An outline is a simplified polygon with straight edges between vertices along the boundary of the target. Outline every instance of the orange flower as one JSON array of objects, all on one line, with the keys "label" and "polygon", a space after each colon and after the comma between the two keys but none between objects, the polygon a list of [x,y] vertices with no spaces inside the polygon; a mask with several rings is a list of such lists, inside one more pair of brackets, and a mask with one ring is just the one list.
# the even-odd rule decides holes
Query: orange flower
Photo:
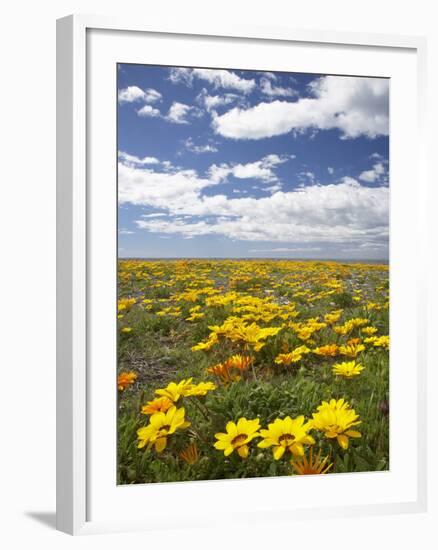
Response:
[{"label": "orange flower", "polygon": [[223,362],[225,363],[220,363],[211,367],[207,368],[206,371],[214,375],[220,379],[224,384],[228,384],[240,380],[241,377],[238,375],[233,373],[230,366],[229,366],[228,362]]},{"label": "orange flower", "polygon": [[347,341],[347,344],[351,346],[355,346],[361,343],[361,339],[359,338],[352,338]]},{"label": "orange flower", "polygon": [[295,458],[291,460],[291,464],[296,473],[300,475],[309,475],[326,474],[329,469],[333,466],[333,463],[327,464],[329,457],[327,456],[321,460],[321,449],[318,453],[314,459],[313,456],[313,450],[310,446],[309,456],[309,460],[304,454],[301,458]]},{"label": "orange flower", "polygon": [[122,391],[124,390],[129,386],[133,384],[137,378],[137,374],[133,372],[123,372],[118,375],[117,382],[118,390]]},{"label": "orange flower", "polygon": [[227,365],[231,368],[235,368],[241,371],[247,370],[248,369],[250,365],[252,360],[250,356],[238,355],[232,355],[226,362]]},{"label": "orange flower", "polygon": [[169,410],[173,403],[168,397],[163,396],[150,401],[142,407],[141,412],[143,414],[147,414],[151,415],[157,412],[165,412]]},{"label": "orange flower", "polygon": [[339,348],[337,344],[328,344],[314,349],[313,352],[316,354],[331,357],[337,356]]},{"label": "orange flower", "polygon": [[179,457],[187,463],[187,464],[192,465],[198,461],[199,457],[199,452],[196,443],[193,442],[188,445],[179,453]]}]

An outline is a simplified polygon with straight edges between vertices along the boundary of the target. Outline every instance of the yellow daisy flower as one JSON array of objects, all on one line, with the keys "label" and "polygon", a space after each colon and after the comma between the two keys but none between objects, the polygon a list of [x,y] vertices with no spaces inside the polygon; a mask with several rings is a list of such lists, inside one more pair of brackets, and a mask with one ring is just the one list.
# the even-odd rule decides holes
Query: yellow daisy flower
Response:
[{"label": "yellow daisy flower", "polygon": [[349,361],[351,362],[346,362],[340,363],[333,365],[332,371],[335,375],[344,377],[349,378],[360,375],[364,368],[361,364],[354,361]]},{"label": "yellow daisy flower", "polygon": [[149,415],[159,412],[165,412],[173,406],[173,402],[167,397],[163,396],[148,402],[147,405],[144,405],[141,410],[141,413]]},{"label": "yellow daisy flower", "polygon": [[241,458],[247,458],[249,451],[248,445],[255,437],[259,436],[258,431],[260,427],[260,423],[259,419],[248,420],[242,416],[237,422],[237,424],[231,421],[226,424],[226,433],[216,433],[214,437],[218,440],[214,445],[215,448],[224,452],[224,456],[229,456],[235,449]]},{"label": "yellow daisy flower", "polygon": [[154,444],[157,453],[163,452],[167,445],[167,437],[175,432],[179,429],[184,429],[190,426],[190,422],[185,421],[185,408],[178,409],[173,405],[166,413],[160,412],[153,414],[150,418],[148,426],[141,428],[137,430],[138,440],[138,448],[143,448],[146,444],[148,449]]},{"label": "yellow daisy flower", "polygon": [[324,401],[317,409],[317,413],[313,413],[311,423],[312,427],[324,433],[325,437],[332,439],[336,438],[338,443],[345,451],[349,445],[349,437],[360,438],[361,434],[355,430],[351,429],[354,426],[360,424],[359,418],[354,409],[351,409],[349,404],[342,399],[338,400],[332,399],[329,403]]},{"label": "yellow daisy flower", "polygon": [[177,383],[173,382],[169,383],[166,388],[157,389],[155,392],[156,395],[166,397],[174,403],[178,401],[180,397],[185,396],[193,389],[192,378],[186,380],[184,379]]},{"label": "yellow daisy flower", "polygon": [[260,430],[260,434],[264,439],[258,443],[258,447],[263,448],[267,448],[273,446],[273,455],[275,460],[279,460],[288,449],[294,456],[303,456],[304,452],[303,444],[310,445],[315,443],[314,439],[307,432],[313,427],[309,422],[305,422],[304,416],[300,416],[294,419],[288,416],[283,419],[277,418],[274,422],[269,424],[267,429]]},{"label": "yellow daisy flower", "polygon": [[184,395],[188,397],[189,396],[205,396],[208,392],[216,389],[216,385],[214,383],[210,382],[201,382],[197,384],[186,390],[185,391]]}]

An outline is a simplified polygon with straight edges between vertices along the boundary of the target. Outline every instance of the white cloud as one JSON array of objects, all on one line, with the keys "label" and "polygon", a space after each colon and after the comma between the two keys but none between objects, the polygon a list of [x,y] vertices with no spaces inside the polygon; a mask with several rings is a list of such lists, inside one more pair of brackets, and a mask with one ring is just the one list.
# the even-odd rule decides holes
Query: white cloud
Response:
[{"label": "white cloud", "polygon": [[277,81],[277,77],[275,73],[271,72],[265,72],[261,73],[263,76],[264,77],[271,80],[275,82]]},{"label": "white cloud", "polygon": [[220,165],[212,165],[210,168],[208,173],[213,182],[218,183],[224,181],[231,175],[239,179],[258,179],[264,182],[277,182],[277,175],[272,170],[274,167],[287,161],[288,157],[270,154],[255,162],[244,164],[236,164],[232,165],[224,163]]},{"label": "white cloud", "polygon": [[148,156],[141,158],[127,153],[122,151],[118,151],[118,156],[125,164],[140,165],[158,164],[160,161],[154,157]]},{"label": "white cloud", "polygon": [[196,145],[191,137],[190,137],[184,141],[184,145],[185,149],[196,154],[211,153],[219,151],[213,142],[202,145]]},{"label": "white cloud", "polygon": [[120,103],[129,103],[139,101],[144,99],[145,94],[143,90],[136,86],[130,86],[124,89],[118,91],[118,99]]},{"label": "white cloud", "polygon": [[276,86],[272,84],[272,79],[266,78],[260,78],[260,84],[261,92],[265,95],[275,97],[291,97],[299,95],[296,91],[291,88],[287,88]]},{"label": "white cloud", "polygon": [[333,175],[334,171],[334,168],[329,166],[328,168],[327,166],[327,170],[330,175]]},{"label": "white cloud", "polygon": [[161,172],[147,168],[137,168],[120,162],[118,167],[119,187],[119,202],[148,206],[176,213],[182,210],[181,214],[192,205],[198,203],[200,199],[200,191],[204,188],[214,184],[208,179],[200,178],[194,170],[167,171]]},{"label": "white cloud", "polygon": [[295,247],[291,248],[281,247],[276,248],[266,249],[249,249],[249,252],[254,253],[283,253],[312,252],[321,252],[323,249],[320,247]]},{"label": "white cloud", "polygon": [[191,86],[193,82],[193,76],[192,69],[186,68],[174,67],[170,69],[169,75],[169,79],[172,83],[176,84],[181,83]]},{"label": "white cloud", "polygon": [[388,135],[389,120],[388,115],[388,83],[387,79],[325,76],[317,79],[309,86],[313,96],[301,98],[296,101],[286,101],[276,100],[268,103],[263,102],[247,109],[236,107],[221,115],[214,114],[212,122],[213,127],[218,134],[233,139],[260,139],[284,134],[294,131],[303,131],[309,129],[339,129],[343,138],[354,138],[362,135],[371,138],[381,135]]},{"label": "white cloud", "polygon": [[149,117],[153,118],[160,117],[171,123],[180,124],[189,124],[188,115],[198,116],[202,116],[202,111],[195,107],[175,101],[170,107],[166,115],[162,115],[159,109],[153,107],[147,104],[137,111],[137,114],[142,117]]},{"label": "white cloud", "polygon": [[278,183],[271,186],[263,188],[263,191],[273,193],[278,191],[282,189],[282,185]]},{"label": "white cloud", "polygon": [[143,214],[142,217],[145,218],[150,218],[163,217],[167,215],[166,213],[152,213],[148,214]]},{"label": "white cloud", "polygon": [[161,93],[156,90],[151,88],[144,90],[136,86],[127,86],[129,87],[119,90],[118,95],[118,99],[120,103],[130,103],[139,101],[143,101],[146,103],[153,103],[162,99]]},{"label": "white cloud", "polygon": [[203,89],[196,98],[196,101],[205,108],[209,112],[220,107],[230,104],[237,101],[240,101],[241,99],[238,94],[230,93],[226,93],[222,95],[210,95],[204,87]]},{"label": "white cloud", "polygon": [[314,173],[308,170],[307,171],[303,171],[298,174],[298,176],[299,180],[303,183],[308,183],[313,184],[316,182],[316,178]]},{"label": "white cloud", "polygon": [[145,90],[144,102],[149,103],[154,103],[161,100],[162,98],[162,94],[156,90],[151,88],[149,88]]},{"label": "white cloud", "polygon": [[382,179],[387,173],[386,166],[381,162],[375,164],[371,170],[364,171],[359,175],[359,179],[366,182],[371,183],[382,180]]},{"label": "white cloud", "polygon": [[191,86],[194,78],[206,81],[212,85],[216,89],[220,88],[233,89],[245,94],[251,92],[254,88],[256,84],[254,79],[245,79],[240,77],[235,73],[231,71],[220,69],[206,69],[198,68],[194,69],[180,68],[171,68],[169,79],[174,83],[182,83]]},{"label": "white cloud", "polygon": [[188,105],[178,102],[173,102],[167,114],[166,119],[170,122],[178,124],[188,124],[188,120],[186,118],[189,113],[192,109],[192,107]]},{"label": "white cloud", "polygon": [[120,235],[126,235],[135,234],[135,232],[133,231],[128,230],[124,229],[120,229],[119,232]]},{"label": "white cloud", "polygon": [[[194,236],[201,235],[220,235],[238,240],[292,243],[302,247],[308,244],[335,243],[355,247],[364,243],[374,244],[378,247],[385,247],[388,239],[388,211],[389,189],[385,187],[365,187],[352,178],[345,178],[338,183],[323,186],[316,184],[288,192],[278,191],[269,196],[260,198],[246,197],[228,197],[222,194],[210,195],[203,194],[204,189],[216,185],[212,178],[201,177],[193,170],[182,170],[175,172],[158,172],[148,168],[138,168],[119,164],[119,202],[148,206],[162,210],[177,219],[147,216],[135,222],[138,227],[148,231],[168,235]],[[194,220],[183,216],[195,217]]]},{"label": "white cloud", "polygon": [[137,114],[142,117],[152,117],[150,118],[156,117],[160,117],[161,115],[160,110],[153,107],[147,104],[137,111]]}]

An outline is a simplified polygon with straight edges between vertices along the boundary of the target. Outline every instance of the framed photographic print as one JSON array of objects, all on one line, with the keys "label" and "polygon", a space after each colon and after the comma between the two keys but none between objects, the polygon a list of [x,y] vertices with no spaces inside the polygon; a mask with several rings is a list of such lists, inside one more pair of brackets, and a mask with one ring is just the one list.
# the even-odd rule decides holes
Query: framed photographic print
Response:
[{"label": "framed photographic print", "polygon": [[[424,41],[418,38],[352,35],[279,29],[153,29],[139,23],[73,15],[58,22],[58,529],[74,534],[109,530],[143,529],[214,524],[217,517],[230,522],[236,517],[254,520],[331,515],[423,510],[426,496],[423,240],[424,181],[422,151]],[[172,511],[165,503],[185,502]]]}]

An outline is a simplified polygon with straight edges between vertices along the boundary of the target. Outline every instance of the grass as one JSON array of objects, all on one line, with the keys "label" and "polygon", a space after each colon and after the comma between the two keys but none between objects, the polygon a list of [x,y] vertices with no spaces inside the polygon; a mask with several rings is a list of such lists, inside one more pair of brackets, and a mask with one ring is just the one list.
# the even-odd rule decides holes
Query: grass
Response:
[{"label": "grass", "polygon": [[[335,438],[328,438],[324,432],[314,429],[309,432],[315,440],[314,453],[319,449],[332,465],[328,473],[384,470],[389,468],[389,353],[384,341],[375,343],[375,337],[388,335],[388,268],[384,265],[325,262],[218,260],[160,261],[120,260],[119,265],[119,320],[118,373],[134,372],[136,380],[119,391],[118,432],[118,484],[292,475],[291,454],[287,451],[280,460],[274,460],[272,448],[262,449],[257,446],[260,437],[249,444],[249,457],[241,458],[235,451],[228,457],[214,447],[216,433],[225,431],[226,423],[240,418],[259,419],[263,428],[278,418],[303,416],[310,420],[322,401],[344,398],[359,416],[361,438],[350,438],[348,449],[342,449]],[[137,429],[149,425],[149,416],[141,413],[142,406],[156,397],[155,390],[191,377],[194,383],[212,381],[217,388],[200,397],[181,397],[174,405],[183,407],[191,426],[169,435],[165,450],[158,453],[153,445],[138,449]],[[261,348],[229,331],[219,335],[218,342],[205,351],[192,351],[193,346],[208,340],[216,327],[233,318],[247,327],[255,323],[259,329],[277,327],[278,333],[261,340]],[[251,357],[251,367],[241,372],[239,380],[228,383],[206,370],[210,367],[222,363],[235,353]],[[361,374],[349,379],[332,374],[333,364],[354,360],[365,367]],[[297,362],[287,365],[275,363],[280,353],[288,353],[304,345],[309,349]],[[351,340],[366,347],[355,357],[342,356],[338,348]],[[196,445],[196,459],[190,464],[179,456],[190,442]],[[317,355],[314,350],[328,344],[337,344],[336,356]],[[348,320],[363,319],[361,326],[349,327]],[[366,332],[369,326],[377,330],[372,339]],[[325,320],[328,313],[339,319]],[[304,447],[308,457],[309,446]]]}]

